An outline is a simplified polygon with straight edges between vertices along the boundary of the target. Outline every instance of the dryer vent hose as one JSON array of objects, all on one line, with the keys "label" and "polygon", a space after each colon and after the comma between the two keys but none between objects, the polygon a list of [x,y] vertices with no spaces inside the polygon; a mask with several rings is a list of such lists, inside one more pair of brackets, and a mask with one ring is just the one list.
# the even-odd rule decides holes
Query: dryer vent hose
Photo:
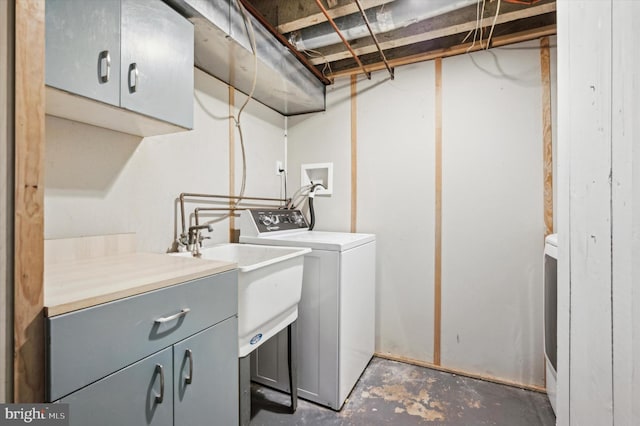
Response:
[{"label": "dryer vent hose", "polygon": [[315,198],[311,197],[308,200],[309,209],[310,213],[310,219],[309,228],[308,226],[309,231],[313,230],[315,223],[315,216],[313,203]]},{"label": "dryer vent hose", "polygon": [[311,186],[308,197],[309,203],[310,219],[309,230],[313,230],[315,223],[315,215],[313,203],[314,198],[316,189],[319,187],[326,189],[328,189],[323,184],[317,183],[312,183]]}]

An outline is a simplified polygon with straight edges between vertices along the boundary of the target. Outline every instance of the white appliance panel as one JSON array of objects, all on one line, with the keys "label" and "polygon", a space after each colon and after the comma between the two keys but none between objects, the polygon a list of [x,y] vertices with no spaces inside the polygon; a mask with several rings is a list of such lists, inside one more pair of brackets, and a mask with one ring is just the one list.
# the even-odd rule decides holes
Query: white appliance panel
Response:
[{"label": "white appliance panel", "polygon": [[250,237],[240,235],[240,243],[259,244],[264,244],[280,246],[288,246],[307,247],[320,250],[329,250],[344,251],[375,240],[375,235],[371,234],[346,233],[319,231],[284,231],[283,233],[271,234],[264,236]]},{"label": "white appliance panel", "polygon": [[376,242],[371,242],[341,253],[340,287],[339,366],[340,370],[339,385],[339,397],[340,405],[346,399],[371,359],[375,349],[375,267],[376,249]]}]

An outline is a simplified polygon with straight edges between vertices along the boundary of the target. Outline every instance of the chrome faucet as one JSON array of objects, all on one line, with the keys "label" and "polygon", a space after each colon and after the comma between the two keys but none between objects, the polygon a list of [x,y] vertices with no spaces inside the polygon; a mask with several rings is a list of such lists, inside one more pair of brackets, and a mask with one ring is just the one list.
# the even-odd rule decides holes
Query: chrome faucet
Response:
[{"label": "chrome faucet", "polygon": [[[201,230],[205,229],[209,232],[213,232],[213,226],[210,224],[206,224],[202,225],[196,225],[188,227],[188,232],[187,239],[186,243],[188,251],[192,252],[194,257],[201,257],[200,247],[202,246],[202,241],[211,237],[203,237],[201,234]],[[183,240],[185,239],[183,234],[182,239]]]}]

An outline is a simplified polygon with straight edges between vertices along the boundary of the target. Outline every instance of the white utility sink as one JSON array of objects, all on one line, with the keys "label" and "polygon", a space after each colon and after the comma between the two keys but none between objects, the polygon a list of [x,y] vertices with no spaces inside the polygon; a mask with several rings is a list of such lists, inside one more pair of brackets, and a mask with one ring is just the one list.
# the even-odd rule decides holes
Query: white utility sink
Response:
[{"label": "white utility sink", "polygon": [[[311,252],[310,248],[299,248],[227,243],[201,249],[201,259],[221,260],[238,263],[238,341],[240,358],[246,356],[275,334],[297,319],[302,285],[304,254]],[[172,255],[190,257],[190,252],[172,253]]]}]

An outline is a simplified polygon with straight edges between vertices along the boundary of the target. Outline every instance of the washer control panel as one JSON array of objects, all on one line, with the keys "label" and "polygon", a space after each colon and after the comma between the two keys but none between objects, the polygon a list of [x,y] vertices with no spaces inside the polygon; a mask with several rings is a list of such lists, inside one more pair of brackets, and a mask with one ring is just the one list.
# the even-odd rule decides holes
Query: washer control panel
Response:
[{"label": "washer control panel", "polygon": [[298,210],[276,210],[254,209],[250,209],[249,212],[258,229],[258,233],[265,233],[278,231],[297,230],[308,228],[308,225],[303,214]]}]

